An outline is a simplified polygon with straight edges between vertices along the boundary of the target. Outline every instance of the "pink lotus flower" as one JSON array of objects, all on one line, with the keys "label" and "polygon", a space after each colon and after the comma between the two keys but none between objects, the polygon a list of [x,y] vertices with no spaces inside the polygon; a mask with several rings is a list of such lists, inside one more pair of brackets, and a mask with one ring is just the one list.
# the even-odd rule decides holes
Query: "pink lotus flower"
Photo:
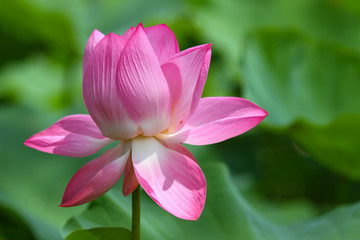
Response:
[{"label": "pink lotus flower", "polygon": [[128,29],[122,36],[112,33],[105,36],[96,29],[91,35],[86,46],[83,63],[83,96],[86,107],[90,115],[83,114],[66,116],[45,130],[29,138],[24,144],[44,152],[73,157],[84,157],[95,153],[108,144],[114,141],[119,141],[118,145],[83,166],[71,179],[65,191],[61,206],[66,207],[80,205],[96,199],[112,188],[118,182],[124,171],[123,193],[126,197],[140,184],[149,196],[162,208],[179,218],[190,220],[197,220],[204,207],[206,195],[206,184],[204,175],[194,157],[182,144],[205,145],[219,142],[243,133],[259,123],[268,115],[263,109],[244,99],[232,97],[217,97],[201,98],[209,67],[211,55],[211,44],[200,45],[180,52],[176,38],[170,29],[165,25],[158,25],[144,29],[141,25]]}]

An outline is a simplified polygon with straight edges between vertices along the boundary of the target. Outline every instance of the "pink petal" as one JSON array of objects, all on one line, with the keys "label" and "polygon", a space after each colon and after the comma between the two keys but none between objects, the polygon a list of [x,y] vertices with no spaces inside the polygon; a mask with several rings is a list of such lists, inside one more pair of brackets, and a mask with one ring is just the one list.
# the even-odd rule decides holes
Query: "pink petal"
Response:
[{"label": "pink petal", "polygon": [[93,51],[98,43],[104,38],[104,34],[103,34],[99,31],[96,28],[91,35],[87,43],[84,54],[83,61],[83,76],[86,68]]},{"label": "pink petal", "polygon": [[162,72],[157,58],[144,32],[142,25],[139,25],[127,43],[120,57],[118,68],[118,88],[120,93],[120,97],[129,115],[140,127],[139,132],[147,136],[152,136],[166,129],[170,122],[170,104],[169,89],[165,78]]},{"label": "pink petal", "polygon": [[133,165],[131,160],[130,158],[125,167],[124,175],[123,188],[123,194],[124,196],[128,196],[130,194],[137,188],[139,184],[136,178],[135,171],[134,173]]},{"label": "pink petal", "polygon": [[63,118],[48,128],[34,135],[27,140],[26,140],[24,144],[29,147],[48,153],[73,157],[84,157],[95,153],[105,146],[113,141],[113,140],[103,137],[100,131],[92,119],[89,115],[82,115],[71,115]]},{"label": "pink petal", "polygon": [[61,207],[68,207],[80,205],[91,201],[99,197],[104,194],[114,186],[120,178],[123,172],[126,162],[130,155],[129,143],[125,143],[121,142],[116,148],[109,150],[99,157],[85,164],[72,178],[66,188],[61,205]]},{"label": "pink petal", "polygon": [[176,37],[169,27],[164,24],[160,24],[162,25],[156,25],[145,29],[145,32],[159,60],[160,64],[164,62],[174,55],[179,52],[179,48]]},{"label": "pink petal", "polygon": [[229,97],[210,97],[208,98],[202,98],[196,111],[183,128],[172,136],[168,135],[172,140],[194,145],[203,145],[215,143],[223,141],[241,134],[249,130],[258,124],[267,116],[267,112],[250,101],[241,98]]},{"label": "pink petal", "polygon": [[181,129],[190,117],[195,109],[196,109],[202,93],[207,76],[211,57],[211,44],[207,44],[188,49],[180,53],[162,65],[162,69],[167,80],[171,91],[173,104],[172,121],[171,125],[168,131],[169,133],[173,133]]},{"label": "pink petal", "polygon": [[136,28],[132,26],[132,27],[127,30],[122,36],[126,38],[127,39],[129,39],[134,32]]},{"label": "pink petal", "polygon": [[178,142],[174,141],[169,141],[169,139],[161,139],[157,138],[158,141],[167,148],[168,148],[172,150],[180,153],[186,156],[196,162],[197,162],[195,158],[191,152],[188,149]]},{"label": "pink petal", "polygon": [[110,33],[99,42],[90,59],[84,76],[83,85],[83,91],[84,101],[88,111],[100,129],[104,136],[114,139],[128,139],[136,136],[137,134],[138,127],[128,116],[120,99],[116,81],[116,71],[119,58],[122,51],[127,41],[124,37],[111,33]]},{"label": "pink petal", "polygon": [[164,209],[177,217],[188,220],[197,220],[202,212],[205,203],[206,193],[206,184],[204,174],[196,162],[182,153],[166,147],[154,138],[139,137],[132,140],[132,159],[136,176],[139,183],[151,198],[160,206]]}]

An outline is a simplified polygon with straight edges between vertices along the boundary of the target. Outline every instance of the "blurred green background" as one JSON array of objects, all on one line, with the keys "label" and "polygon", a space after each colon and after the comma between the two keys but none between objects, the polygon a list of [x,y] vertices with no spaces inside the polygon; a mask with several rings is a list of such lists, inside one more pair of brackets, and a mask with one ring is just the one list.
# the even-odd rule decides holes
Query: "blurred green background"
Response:
[{"label": "blurred green background", "polygon": [[[237,96],[249,99],[268,111],[269,115],[265,121],[248,133],[215,145],[195,147],[189,146],[203,169],[208,183],[208,194],[205,209],[198,222],[189,222],[176,219],[157,206],[143,194],[143,239],[285,239],[359,239],[360,233],[360,2],[356,0],[247,0],[174,1],[158,0],[153,1],[85,0],[74,1],[18,0],[1,0],[0,5],[0,223],[0,240],[25,239],[62,239],[76,229],[99,227],[130,227],[130,198],[121,197],[121,185],[90,205],[71,208],[58,208],[63,192],[72,175],[92,157],[79,159],[50,155],[26,147],[22,144],[29,136],[47,127],[65,115],[86,112],[82,99],[81,81],[82,57],[87,39],[95,28],[106,34],[110,32],[121,34],[130,27],[142,22],[145,27],[165,23],[174,31],[182,50],[203,43],[212,43],[212,60],[204,96]],[[79,232],[80,238],[73,234],[67,239],[98,239]]]}]

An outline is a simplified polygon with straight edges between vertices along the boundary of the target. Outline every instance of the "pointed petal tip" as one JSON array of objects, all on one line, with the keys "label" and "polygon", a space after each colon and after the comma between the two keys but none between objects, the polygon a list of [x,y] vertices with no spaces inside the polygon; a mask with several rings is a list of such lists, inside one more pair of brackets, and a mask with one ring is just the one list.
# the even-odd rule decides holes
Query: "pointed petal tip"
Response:
[{"label": "pointed petal tip", "polygon": [[80,204],[75,204],[77,203],[73,201],[73,197],[72,199],[66,199],[65,196],[64,194],[61,201],[61,204],[57,206],[62,207],[70,207],[77,206]]},{"label": "pointed petal tip", "polygon": [[195,215],[187,219],[183,219],[186,220],[193,221],[197,221],[199,218],[201,214],[201,213],[197,215]]},{"label": "pointed petal tip", "polygon": [[59,207],[73,207],[82,205],[92,201],[101,196],[101,195],[98,196],[90,199],[80,198],[79,198],[75,195],[73,198],[69,199],[65,199],[65,195],[64,194],[61,204],[60,203]]},{"label": "pointed petal tip", "polygon": [[62,207],[69,207],[78,206],[75,204],[71,204],[71,200],[69,201],[64,201],[64,199],[63,197],[61,204],[57,206]]},{"label": "pointed petal tip", "polygon": [[[204,49],[205,47],[206,54],[210,54],[210,55],[210,57],[212,52],[211,51],[212,43],[206,43],[208,44],[204,44]],[[205,58],[208,57],[209,57],[209,56],[205,56]]]},{"label": "pointed petal tip", "polygon": [[208,43],[203,45],[205,46],[209,49],[212,47],[212,43]]},{"label": "pointed petal tip", "polygon": [[137,25],[136,29],[140,28],[140,29],[144,30],[143,22],[142,24],[141,22]]},{"label": "pointed petal tip", "polygon": [[34,136],[31,136],[31,137],[27,139],[24,143],[25,146],[32,148],[37,149],[36,144],[34,142]]},{"label": "pointed petal tip", "polygon": [[106,37],[110,39],[115,37],[119,37],[120,36],[114,33],[111,32],[104,37]]},{"label": "pointed petal tip", "polygon": [[168,24],[162,23],[157,25],[151,26],[152,27],[164,27],[169,29],[170,30],[172,29],[168,28],[170,27],[166,25]]},{"label": "pointed petal tip", "polygon": [[264,118],[268,116],[269,114],[267,111],[263,109],[264,113]]},{"label": "pointed petal tip", "polygon": [[43,141],[40,139],[36,137],[36,134],[28,138],[24,143],[24,145],[30,148],[47,153],[54,154],[54,152],[53,148],[47,148],[43,146]]},{"label": "pointed petal tip", "polygon": [[66,208],[79,206],[85,204],[89,202],[82,203],[76,202],[72,203],[71,201],[67,202],[63,202],[59,205],[57,206],[60,207]]},{"label": "pointed petal tip", "polygon": [[65,199],[64,195],[61,203],[59,206],[60,207],[73,207],[88,203],[89,202],[96,199],[96,198],[88,200],[80,199],[80,200],[76,198],[76,196],[72,198],[69,200],[65,200]]},{"label": "pointed petal tip", "polygon": [[205,43],[207,44],[203,44],[187,49],[183,51],[187,51],[188,50],[189,52],[194,51],[200,49],[205,49],[207,51],[211,50],[212,44],[213,43]]},{"label": "pointed petal tip", "polygon": [[130,194],[128,191],[124,191],[124,188],[122,192],[125,198],[126,197]]},{"label": "pointed petal tip", "polygon": [[28,138],[28,139],[24,141],[24,145],[28,147],[30,147],[31,143],[31,138],[33,137]]},{"label": "pointed petal tip", "polygon": [[107,42],[110,43],[112,47],[117,46],[119,40],[120,41],[125,41],[125,39],[121,36],[115,33],[111,32],[107,34],[102,40],[103,41],[106,39],[105,41],[109,41]]},{"label": "pointed petal tip", "polygon": [[243,100],[247,101],[251,104],[258,108],[262,113],[261,115],[259,112],[258,117],[263,119],[267,117],[269,114],[266,110],[256,104],[251,102],[251,101],[244,99]]},{"label": "pointed petal tip", "polygon": [[202,209],[199,209],[199,211],[194,211],[192,215],[189,215],[185,217],[183,216],[177,216],[178,218],[189,221],[197,221],[200,217],[203,211],[204,205]]},{"label": "pointed petal tip", "polygon": [[94,29],[91,34],[89,39],[94,38],[94,39],[99,38],[99,40],[97,42],[101,40],[105,35],[106,34],[104,34],[100,31],[98,29]]},{"label": "pointed petal tip", "polygon": [[188,48],[192,50],[201,49],[205,49],[207,51],[211,50],[212,44],[213,43],[208,43],[200,45],[190,48]]},{"label": "pointed petal tip", "polygon": [[92,33],[93,34],[104,34],[102,32],[97,29],[94,29]]},{"label": "pointed petal tip", "polygon": [[126,197],[132,193],[133,192],[128,189],[126,190],[123,188],[122,192],[125,197]]},{"label": "pointed petal tip", "polygon": [[31,138],[33,137],[31,137],[25,141],[24,144],[25,146],[31,148],[36,149],[34,144],[32,143]]},{"label": "pointed petal tip", "polygon": [[61,203],[61,204],[57,206],[62,207],[70,207],[72,206],[66,203]]},{"label": "pointed petal tip", "polygon": [[87,203],[91,201],[86,202],[82,202],[70,200],[71,201],[65,201],[63,197],[61,204],[57,206],[61,207],[66,208],[79,206]]},{"label": "pointed petal tip", "polygon": [[126,197],[129,195],[138,187],[139,183],[135,183],[137,184],[133,184],[132,186],[123,186],[122,191],[123,195]]},{"label": "pointed petal tip", "polygon": [[202,213],[203,209],[202,207],[202,209],[198,211],[194,211],[191,215],[176,215],[170,212],[168,212],[179,218],[184,220],[191,221],[197,221],[200,217]]},{"label": "pointed petal tip", "polygon": [[142,23],[139,23],[135,28],[132,33],[129,37],[129,40],[140,33],[138,32],[140,31],[144,32],[145,35],[145,29]]}]

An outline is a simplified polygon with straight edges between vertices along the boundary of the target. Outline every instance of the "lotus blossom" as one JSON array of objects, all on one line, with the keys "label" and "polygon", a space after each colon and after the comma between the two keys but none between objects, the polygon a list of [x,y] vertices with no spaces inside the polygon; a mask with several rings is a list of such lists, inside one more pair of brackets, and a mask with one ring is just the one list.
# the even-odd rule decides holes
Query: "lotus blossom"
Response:
[{"label": "lotus blossom", "polygon": [[106,36],[97,30],[92,33],[86,45],[83,62],[83,99],[89,114],[68,115],[51,126],[26,140],[25,145],[44,152],[73,157],[85,157],[93,154],[114,141],[118,141],[117,145],[83,166],[72,178],[67,186],[60,206],[67,207],[80,205],[91,201],[103,195],[115,185],[124,173],[122,193],[126,196],[135,190],[139,184],[150,197],[161,207],[177,217],[188,220],[197,220],[204,207],[206,196],[206,183],[204,175],[194,157],[182,144],[205,145],[220,142],[246,132],[262,121],[268,115],[263,109],[247,100],[235,97],[213,97],[201,98],[211,59],[211,44],[200,45],[180,52],[176,38],[171,30],[164,24],[145,28],[141,24],[128,30],[122,35],[111,33]]}]

